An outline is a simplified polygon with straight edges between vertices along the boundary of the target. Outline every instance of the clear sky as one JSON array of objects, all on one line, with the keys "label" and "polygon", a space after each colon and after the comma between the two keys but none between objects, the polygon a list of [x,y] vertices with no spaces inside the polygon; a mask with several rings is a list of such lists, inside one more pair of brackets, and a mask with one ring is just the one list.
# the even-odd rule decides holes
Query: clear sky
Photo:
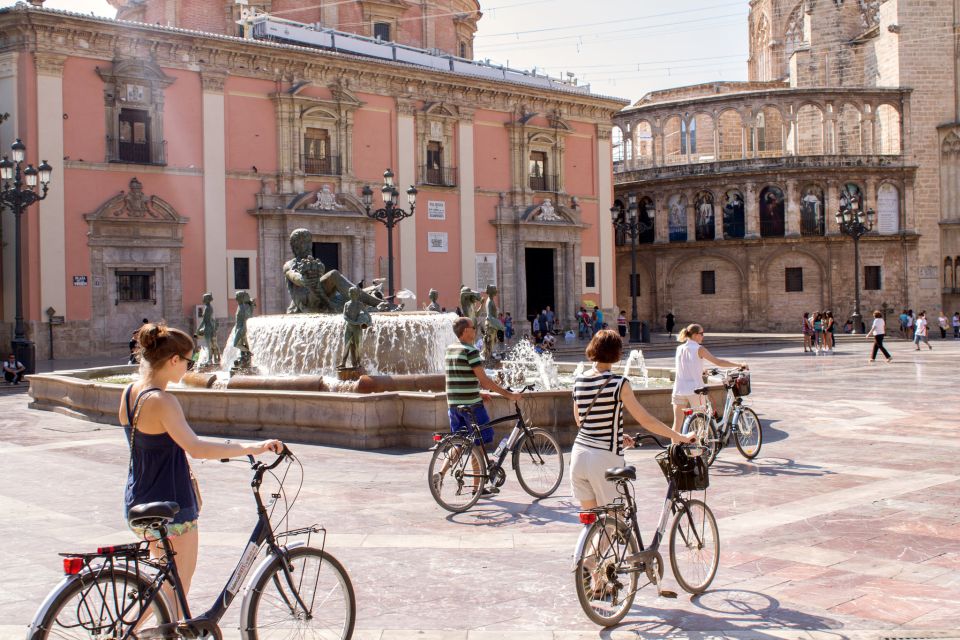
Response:
[{"label": "clear sky", "polygon": [[[668,2],[649,0],[480,0],[483,14],[475,42],[475,57],[521,69],[532,69],[558,76],[574,73],[580,83],[589,83],[593,92],[637,100],[649,91],[715,80],[746,80],[748,0],[672,0]],[[47,0],[46,7],[113,17],[116,11],[104,0]],[[10,6],[14,0],[0,0],[0,6]]]}]

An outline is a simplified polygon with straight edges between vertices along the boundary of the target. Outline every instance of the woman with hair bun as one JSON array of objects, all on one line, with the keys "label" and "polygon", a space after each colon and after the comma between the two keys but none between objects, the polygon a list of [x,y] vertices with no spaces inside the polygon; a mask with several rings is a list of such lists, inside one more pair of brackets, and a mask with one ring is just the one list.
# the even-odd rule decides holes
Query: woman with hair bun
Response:
[{"label": "woman with hair bun", "polygon": [[623,433],[623,408],[627,410],[642,427],[655,434],[681,442],[693,443],[695,436],[679,436],[640,405],[633,392],[630,383],[625,377],[611,373],[612,365],[620,360],[622,353],[622,340],[616,331],[603,329],[594,334],[586,350],[586,357],[595,365],[577,377],[574,384],[574,417],[578,430],[571,453],[570,479],[573,494],[584,510],[608,504],[617,497],[615,485],[604,478],[604,472],[610,468],[624,465],[623,448],[635,446],[634,439]]},{"label": "woman with hair bun", "polygon": [[[166,391],[168,384],[178,382],[193,365],[194,342],[186,332],[160,324],[146,323],[135,333],[141,365],[141,378],[127,387],[122,395],[119,418],[125,432],[131,455],[125,494],[125,516],[134,505],[167,500],[178,503],[180,510],[167,528],[170,541],[177,556],[177,566],[185,596],[188,591],[196,566],[198,547],[198,520],[200,509],[200,496],[187,459],[187,453],[193,459],[219,459],[245,455],[255,455],[267,452],[280,453],[284,445],[278,440],[266,440],[253,444],[220,443],[199,438],[188,424],[178,400]],[[163,552],[157,543],[158,533],[152,530],[133,529],[138,536],[151,541],[151,555],[158,559]]]},{"label": "woman with hair bun", "polygon": [[700,324],[690,324],[680,331],[677,339],[680,344],[677,348],[675,356],[675,380],[671,399],[674,415],[673,430],[679,433],[682,427],[685,408],[693,408],[699,401],[694,389],[703,386],[703,372],[705,360],[719,367],[748,369],[747,363],[737,363],[714,357],[702,344],[705,332]]}]

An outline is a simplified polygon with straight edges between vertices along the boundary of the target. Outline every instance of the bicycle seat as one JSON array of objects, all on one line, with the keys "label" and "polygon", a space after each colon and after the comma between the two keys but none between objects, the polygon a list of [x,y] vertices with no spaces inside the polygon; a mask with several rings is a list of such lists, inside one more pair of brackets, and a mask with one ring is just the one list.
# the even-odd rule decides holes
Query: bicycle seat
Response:
[{"label": "bicycle seat", "polygon": [[153,502],[138,505],[131,507],[128,513],[128,521],[131,527],[145,527],[149,528],[154,526],[158,523],[166,524],[173,520],[175,516],[180,510],[179,505],[175,502]]},{"label": "bicycle seat", "polygon": [[604,476],[606,480],[611,481],[628,479],[631,480],[636,480],[636,470],[634,466],[628,466],[626,467],[620,467],[607,469]]},{"label": "bicycle seat", "polygon": [[709,391],[707,386],[705,386],[694,389],[694,393],[700,395],[707,395]]}]

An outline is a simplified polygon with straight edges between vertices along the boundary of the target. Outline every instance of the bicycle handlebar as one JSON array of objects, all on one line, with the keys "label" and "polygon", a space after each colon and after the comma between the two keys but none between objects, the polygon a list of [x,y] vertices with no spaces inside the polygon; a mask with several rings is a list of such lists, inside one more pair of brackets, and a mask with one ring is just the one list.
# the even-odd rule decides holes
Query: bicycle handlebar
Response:
[{"label": "bicycle handlebar", "polygon": [[[642,434],[638,432],[633,437],[635,444],[634,448],[636,448],[641,441],[646,440],[651,441],[657,445],[662,449],[667,449],[669,445],[662,442],[656,437],[650,434]],[[685,452],[693,457],[701,455],[704,449],[697,443],[677,443]]]}]

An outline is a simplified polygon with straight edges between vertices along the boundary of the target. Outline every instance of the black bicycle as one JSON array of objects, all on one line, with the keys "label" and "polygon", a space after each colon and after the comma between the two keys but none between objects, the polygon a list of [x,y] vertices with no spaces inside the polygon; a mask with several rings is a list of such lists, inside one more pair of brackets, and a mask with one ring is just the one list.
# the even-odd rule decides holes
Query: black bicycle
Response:
[{"label": "black bicycle", "polygon": [[[637,509],[631,482],[636,479],[636,468],[631,466],[610,469],[604,474],[607,481],[616,482],[618,497],[613,503],[580,513],[580,521],[585,525],[579,537],[574,557],[575,586],[579,602],[587,616],[598,625],[609,626],[619,623],[630,609],[639,588],[653,583],[662,597],[676,597],[676,593],[664,590],[661,585],[664,568],[659,546],[666,534],[668,521],[672,518],[669,541],[670,562],[674,576],[682,589],[693,594],[700,594],[708,588],[715,576],[719,561],[719,536],[715,518],[705,502],[690,497],[690,492],[705,490],[709,483],[707,467],[701,456],[703,449],[696,445],[663,444],[653,436],[637,434],[634,441],[650,440],[667,450],[657,455],[657,461],[669,483],[659,521],[650,546],[644,546],[637,519]],[[648,581],[638,587],[640,576],[645,576]]]},{"label": "black bicycle", "polygon": [[[42,603],[28,632],[28,640],[72,638],[115,640],[158,638],[222,638],[218,623],[241,589],[264,543],[267,555],[254,570],[244,592],[240,616],[240,636],[245,640],[315,637],[348,639],[352,636],[356,613],[354,590],[345,568],[324,549],[326,530],[316,526],[274,533],[270,518],[277,514],[279,523],[286,522],[300,488],[289,502],[283,486],[293,462],[303,467],[286,446],[274,462],[268,465],[247,456],[254,472],[251,484],[259,518],[237,565],[212,607],[200,616],[193,617],[182,588],[167,527],[180,508],[175,502],[147,503],[130,508],[128,518],[131,526],[156,530],[164,555],[160,560],[150,558],[148,541],[99,548],[95,553],[62,553],[65,577]],[[260,494],[262,480],[268,472],[279,486],[265,506]],[[161,588],[166,584],[176,596],[176,603],[171,603]],[[301,536],[307,539],[282,545],[277,540]],[[309,546],[314,535],[320,535],[320,547]],[[282,472],[273,472],[284,460],[288,463]]]},{"label": "black bicycle", "polygon": [[516,413],[484,424],[482,429],[514,422],[511,433],[502,439],[494,453],[492,459],[488,459],[486,448],[482,441],[481,430],[470,404],[456,407],[467,419],[469,427],[453,433],[434,433],[435,444],[428,472],[428,481],[431,493],[441,507],[455,513],[466,511],[480,499],[488,482],[498,489],[506,482],[506,471],[503,464],[512,452],[511,463],[521,486],[527,493],[537,498],[546,498],[553,494],[561,482],[564,466],[563,455],[556,437],[544,429],[528,426],[522,415],[519,404],[515,403]]}]

